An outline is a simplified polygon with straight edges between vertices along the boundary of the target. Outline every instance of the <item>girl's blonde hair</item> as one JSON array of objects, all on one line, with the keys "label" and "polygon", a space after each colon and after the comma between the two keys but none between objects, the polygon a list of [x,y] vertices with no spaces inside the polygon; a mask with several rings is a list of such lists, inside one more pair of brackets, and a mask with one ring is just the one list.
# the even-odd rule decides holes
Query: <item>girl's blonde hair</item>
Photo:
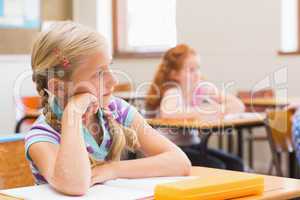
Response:
[{"label": "girl's blonde hair", "polygon": [[187,57],[191,55],[196,55],[196,51],[188,45],[184,44],[178,44],[178,45],[170,49],[166,52],[164,54],[156,72],[153,80],[148,92],[147,97],[145,102],[147,110],[151,111],[155,111],[160,105],[161,100],[165,92],[172,87],[176,85],[176,81],[171,79],[171,72],[173,71],[178,72],[182,70],[184,66],[184,63]]},{"label": "girl's blonde hair", "polygon": [[[59,22],[54,24],[46,30],[41,32],[38,36],[34,44],[32,52],[31,62],[33,73],[32,79],[36,84],[37,90],[42,99],[43,112],[49,125],[59,132],[61,129],[61,122],[54,114],[50,108],[48,101],[50,95],[46,92],[48,85],[48,81],[54,77],[63,80],[70,80],[73,71],[91,55],[100,51],[107,51],[108,48],[106,40],[102,35],[91,29],[79,24],[69,21]],[[122,152],[125,147],[127,147],[132,150],[138,147],[138,142],[136,134],[133,130],[123,126],[110,117],[108,117],[110,132],[112,139],[112,145],[108,157],[109,160],[119,160]]]}]

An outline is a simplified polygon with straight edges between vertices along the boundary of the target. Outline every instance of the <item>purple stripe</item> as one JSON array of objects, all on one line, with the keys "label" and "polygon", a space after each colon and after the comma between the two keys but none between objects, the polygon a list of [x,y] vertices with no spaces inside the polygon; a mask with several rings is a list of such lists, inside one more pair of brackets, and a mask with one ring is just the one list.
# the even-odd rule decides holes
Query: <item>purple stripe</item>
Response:
[{"label": "purple stripe", "polygon": [[116,108],[116,106],[115,101],[111,101],[111,102],[108,106],[110,111],[114,111]]},{"label": "purple stripe", "polygon": [[111,146],[112,144],[112,139],[111,139],[107,141],[106,145],[105,145],[108,150]]},{"label": "purple stripe", "polygon": [[129,105],[127,109],[126,107],[126,109],[121,115],[123,123],[124,122],[129,112],[130,108],[130,107]]},{"label": "purple stripe", "polygon": [[116,119],[117,122],[121,124],[122,124],[123,119],[122,118],[121,114],[120,113]]},{"label": "purple stripe", "polygon": [[32,138],[38,136],[45,136],[50,137],[57,141],[58,142],[60,142],[60,139],[58,139],[52,135],[49,135],[44,133],[44,134],[40,133],[40,134],[29,135],[31,136],[25,138],[26,143],[27,142]]},{"label": "purple stripe", "polygon": [[57,133],[44,127],[40,126],[34,126],[30,129],[32,130],[37,129],[46,131],[51,133],[57,137],[60,138],[60,135]]},{"label": "purple stripe", "polygon": [[90,146],[88,146],[87,149],[88,152],[92,154],[94,153],[94,149]]},{"label": "purple stripe", "polygon": [[33,174],[37,180],[45,182],[47,182],[45,178],[41,175],[37,173],[33,173]]},{"label": "purple stripe", "polygon": [[122,107],[122,103],[120,99],[119,99],[115,101],[117,106],[117,110],[120,111],[121,111]]}]

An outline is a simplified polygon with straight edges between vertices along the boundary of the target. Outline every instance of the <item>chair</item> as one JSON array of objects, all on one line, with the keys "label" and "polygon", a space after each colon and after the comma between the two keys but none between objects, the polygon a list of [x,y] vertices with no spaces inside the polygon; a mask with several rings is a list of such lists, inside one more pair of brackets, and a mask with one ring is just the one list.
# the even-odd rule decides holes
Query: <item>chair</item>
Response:
[{"label": "chair", "polygon": [[21,141],[7,142],[0,143],[0,189],[6,189],[18,187],[22,187],[34,185],[34,180],[28,162],[25,157],[24,141],[22,139]]},{"label": "chair", "polygon": [[[275,95],[274,91],[271,89],[263,89],[265,90],[254,91],[256,92],[248,91],[238,91],[237,96],[238,97],[243,101],[243,99],[265,98],[273,98]],[[267,141],[267,136],[254,136],[253,133],[252,129],[248,129],[248,135],[246,139],[248,143],[248,162],[250,167],[253,168],[254,153],[253,152],[253,142],[258,141]],[[268,107],[247,105],[249,106],[246,106],[245,112],[265,112]]]},{"label": "chair", "polygon": [[275,166],[276,174],[279,176],[283,176],[283,173],[281,165],[281,153],[287,153],[289,157],[289,176],[294,178],[295,168],[295,156],[294,149],[292,143],[292,117],[295,111],[288,109],[283,109],[281,110],[267,110],[266,126],[268,139],[271,150],[272,156],[272,161]]},{"label": "chair", "polygon": [[[237,96],[239,98],[243,101],[245,98],[245,100],[247,99],[264,98],[274,98],[275,96],[274,91],[271,89],[263,89],[265,90],[253,91],[238,91]],[[247,105],[245,111],[248,112],[264,112],[268,107],[259,106]]]},{"label": "chair", "polygon": [[16,107],[21,108],[22,108],[22,112],[18,114],[21,116],[17,121],[15,129],[15,133],[17,133],[21,132],[21,129],[23,125],[31,125],[35,120],[38,115],[39,111],[41,108],[41,97],[37,96],[24,96],[23,98],[22,96],[20,103],[23,105],[19,105]]}]

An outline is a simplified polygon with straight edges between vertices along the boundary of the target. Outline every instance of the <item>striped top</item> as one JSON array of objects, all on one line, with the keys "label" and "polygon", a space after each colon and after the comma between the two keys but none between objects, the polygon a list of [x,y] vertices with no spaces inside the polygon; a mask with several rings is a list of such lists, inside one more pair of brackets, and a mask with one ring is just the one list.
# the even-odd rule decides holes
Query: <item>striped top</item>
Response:
[{"label": "striped top", "polygon": [[[25,151],[27,160],[29,161],[30,167],[34,176],[36,184],[40,184],[47,183],[45,179],[40,173],[37,167],[32,160],[29,155],[29,149],[32,144],[40,142],[48,142],[56,145],[60,145],[60,138],[61,140],[60,134],[51,127],[46,121],[45,117],[42,113],[32,126],[30,130],[25,137]],[[119,123],[129,128],[133,120],[136,109],[125,101],[121,99],[116,97],[112,97],[108,107],[114,119]],[[100,115],[102,119],[98,119],[103,130],[109,132],[108,124],[107,120]],[[87,150],[90,154],[94,154],[95,150],[87,142],[84,136]],[[104,146],[108,152],[111,144],[110,138]]]}]

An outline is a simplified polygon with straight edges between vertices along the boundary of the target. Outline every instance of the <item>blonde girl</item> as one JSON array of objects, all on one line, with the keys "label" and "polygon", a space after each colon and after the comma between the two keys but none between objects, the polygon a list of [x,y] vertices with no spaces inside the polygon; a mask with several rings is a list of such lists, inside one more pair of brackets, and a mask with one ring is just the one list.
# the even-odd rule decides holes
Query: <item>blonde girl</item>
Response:
[{"label": "blonde girl", "polygon": [[[109,67],[111,60],[108,54],[108,47],[104,38],[98,33],[84,26],[71,22],[59,22],[39,34],[33,46],[32,57],[33,80],[36,84],[37,90],[42,99],[43,113],[33,125],[25,139],[26,156],[30,162],[31,168],[37,184],[47,183],[60,192],[71,195],[84,195],[90,186],[115,178],[134,178],[162,176],[188,175],[190,170],[190,162],[181,150],[160,135],[148,125],[135,108],[118,98],[111,96],[116,82]],[[123,150],[139,150],[146,154],[145,158],[134,160],[120,160]]]}]

